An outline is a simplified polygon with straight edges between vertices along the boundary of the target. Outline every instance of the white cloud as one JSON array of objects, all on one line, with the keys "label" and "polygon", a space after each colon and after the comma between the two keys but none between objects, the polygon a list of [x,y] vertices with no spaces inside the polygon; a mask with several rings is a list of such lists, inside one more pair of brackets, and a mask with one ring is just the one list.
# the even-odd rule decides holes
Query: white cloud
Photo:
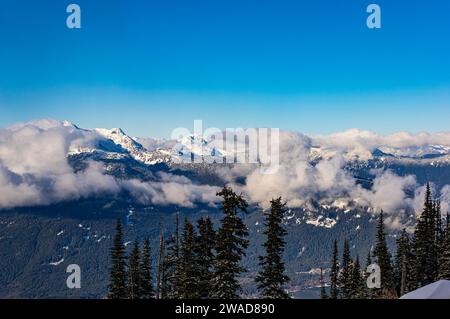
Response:
[{"label": "white cloud", "polygon": [[193,184],[188,178],[169,174],[159,174],[159,182],[143,182],[135,180],[122,181],[106,174],[100,163],[90,162],[85,170],[77,172],[69,165],[66,156],[69,150],[74,147],[93,147],[101,137],[95,131],[80,130],[69,123],[49,120],[42,120],[24,124],[19,124],[9,128],[0,130],[0,208],[7,208],[36,205],[45,205],[66,200],[74,200],[102,194],[118,194],[125,189],[145,203],[151,203],[164,205],[169,204],[191,207],[197,202],[213,203],[217,200],[215,194],[216,188],[209,186]]},{"label": "white cloud", "polygon": [[[251,202],[267,208],[270,198],[282,196],[291,208],[307,205],[312,201],[325,202],[331,206],[342,207],[343,203],[382,209],[388,213],[387,220],[394,227],[400,223],[399,215],[411,208],[420,213],[423,203],[424,187],[417,184],[413,176],[397,176],[393,172],[380,170],[375,172],[376,177],[370,190],[363,188],[344,168],[349,157],[364,159],[371,158],[373,149],[381,147],[408,147],[427,146],[431,144],[450,145],[450,133],[420,134],[399,133],[383,136],[368,131],[350,130],[341,133],[311,138],[296,132],[280,132],[280,167],[276,174],[263,174],[254,165],[216,166],[216,173],[239,192],[243,192]],[[99,163],[91,162],[84,171],[74,172],[66,157],[69,150],[78,147],[94,147],[101,138],[95,131],[81,130],[69,123],[45,120],[0,129],[0,208],[34,205],[44,205],[60,201],[104,194],[118,194],[125,189],[140,202],[162,205],[172,204],[190,208],[200,202],[214,205],[219,200],[216,195],[217,187],[197,184],[186,177],[165,173],[156,174],[157,181],[145,182],[134,179],[120,180],[106,174]],[[317,146],[327,150],[326,155],[312,165],[309,155]],[[450,208],[450,185],[441,190],[443,212]],[[166,145],[153,140],[148,140],[151,147]],[[415,191],[415,196],[411,199],[407,194]]]}]

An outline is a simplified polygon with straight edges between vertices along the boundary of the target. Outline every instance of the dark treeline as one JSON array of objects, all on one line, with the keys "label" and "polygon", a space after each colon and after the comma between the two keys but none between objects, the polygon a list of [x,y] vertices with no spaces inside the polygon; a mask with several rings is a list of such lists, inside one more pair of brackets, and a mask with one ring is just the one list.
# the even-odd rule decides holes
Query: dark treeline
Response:
[{"label": "dark treeline", "polygon": [[[348,299],[381,298],[385,299],[392,298],[397,298],[409,292],[434,282],[440,279],[450,280],[450,238],[449,215],[443,220],[441,213],[440,202],[433,199],[430,184],[427,185],[423,210],[416,224],[413,234],[409,235],[405,228],[398,238],[395,256],[390,253],[386,242],[384,224],[384,215],[382,211],[378,219],[375,243],[372,250],[368,254],[365,266],[361,269],[358,255],[354,261],[350,255],[349,242],[345,240],[343,246],[343,251],[341,261],[338,255],[338,245],[336,241],[334,243],[329,280],[330,286],[327,293],[323,276],[321,280],[321,297],[335,299],[339,298]],[[367,283],[367,267],[375,262],[380,268],[381,288],[369,289]]]},{"label": "dark treeline", "polygon": [[[239,215],[246,212],[248,204],[242,196],[235,194],[231,188],[225,187],[216,195],[222,197],[222,217],[219,227],[216,231],[210,217],[204,217],[198,220],[195,226],[186,218],[180,228],[178,214],[174,233],[165,238],[161,226],[158,258],[154,271],[152,265],[149,240],[145,241],[142,249],[136,241],[129,256],[126,256],[120,219],[117,221],[116,232],[111,253],[109,294],[107,298],[116,299],[198,299],[215,298],[219,299],[238,298],[241,291],[239,276],[246,271],[241,265],[241,261],[249,244],[247,228]],[[286,233],[282,226],[282,220],[287,208],[280,197],[271,201],[271,207],[266,216],[265,230],[266,240],[264,244],[266,254],[260,257],[260,270],[255,279],[262,296],[268,298],[288,298],[287,292],[283,289],[289,278],[284,274],[285,268],[282,258],[285,244],[284,237]]]}]

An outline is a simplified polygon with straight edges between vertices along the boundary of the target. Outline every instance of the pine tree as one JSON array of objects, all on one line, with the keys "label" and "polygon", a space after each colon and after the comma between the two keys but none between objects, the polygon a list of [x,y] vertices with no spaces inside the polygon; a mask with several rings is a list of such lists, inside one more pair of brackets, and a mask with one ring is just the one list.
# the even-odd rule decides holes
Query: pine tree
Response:
[{"label": "pine tree", "polygon": [[144,243],[143,251],[141,261],[140,272],[141,272],[140,276],[141,284],[140,282],[141,294],[143,299],[149,299],[154,298],[154,291],[152,281],[152,270],[151,251],[150,242],[147,238]]},{"label": "pine tree", "polygon": [[212,298],[213,286],[213,264],[214,256],[215,238],[216,234],[213,228],[213,224],[210,218],[207,217],[199,219],[197,224],[198,232],[198,236],[196,240],[196,248],[197,261],[199,269],[198,280],[198,286],[200,297],[204,299]]},{"label": "pine tree", "polygon": [[159,251],[158,260],[157,271],[156,292],[156,299],[161,299],[162,297],[162,285],[164,280],[163,275],[163,267],[165,251],[164,242],[164,237],[161,223],[160,225],[159,246]]},{"label": "pine tree", "polygon": [[119,218],[116,224],[114,241],[112,250],[111,251],[110,274],[109,292],[108,297],[110,299],[123,299],[127,298],[127,282],[126,263],[125,248],[123,243],[123,239],[122,226]]},{"label": "pine tree", "polygon": [[439,244],[440,243],[442,238],[443,238],[444,229],[442,223],[441,207],[441,203],[440,200],[436,200],[438,201],[435,201],[434,209],[435,213],[435,222],[436,226],[435,227],[435,242],[438,250],[440,249]]},{"label": "pine tree", "polygon": [[179,247],[176,239],[176,235],[171,234],[167,240],[165,241],[164,246],[166,248],[165,253],[163,260],[162,267],[161,297],[163,299],[175,299],[179,298],[179,269],[177,266],[179,259]]},{"label": "pine tree", "polygon": [[177,212],[175,223],[175,230],[174,234],[169,235],[169,237],[164,243],[165,252],[162,264],[162,272],[161,279],[162,277],[161,288],[161,299],[175,299],[179,298],[181,293],[180,286],[180,277],[178,264],[180,256],[179,227],[179,216]]},{"label": "pine tree", "polygon": [[427,182],[424,206],[422,213],[416,225],[412,247],[413,261],[413,277],[412,284],[413,288],[418,288],[434,282],[437,277],[438,270],[437,259],[438,252],[436,240],[436,216],[435,207],[432,198],[431,188],[429,183]]},{"label": "pine tree", "polygon": [[351,296],[352,290],[351,288],[352,284],[352,262],[350,252],[349,243],[347,239],[345,239],[344,244],[342,262],[341,267],[341,271],[338,278],[338,284],[340,288],[342,298],[347,299],[352,299],[352,294]]},{"label": "pine tree", "polygon": [[404,229],[401,235],[397,240],[397,251],[395,259],[395,270],[396,288],[399,296],[401,296],[408,292],[411,284],[411,272],[410,267],[411,255],[410,242],[409,237],[405,229]]},{"label": "pine tree", "polygon": [[195,254],[195,242],[196,238],[192,224],[185,218],[183,236],[181,244],[181,254],[177,265],[179,280],[179,297],[183,299],[196,299],[200,297],[200,293],[198,285],[199,272],[198,261]]},{"label": "pine tree", "polygon": [[439,279],[448,280],[450,280],[450,229],[448,221],[448,217],[447,220],[447,224],[444,233],[442,237],[442,241],[441,248],[442,246],[441,254],[439,260]]},{"label": "pine tree", "polygon": [[285,244],[284,237],[287,233],[282,226],[282,221],[286,210],[286,204],[282,202],[282,198],[281,197],[271,200],[271,207],[269,212],[266,217],[265,229],[264,233],[267,237],[264,247],[267,255],[259,257],[261,270],[256,277],[256,281],[263,297],[271,299],[285,299],[289,296],[283,288],[284,284],[288,282],[289,278],[284,274],[285,270],[285,266],[282,260]]},{"label": "pine tree", "polygon": [[337,299],[338,297],[338,288],[339,268],[338,253],[337,240],[334,240],[333,249],[333,253],[331,262],[330,283],[330,298],[333,299]]},{"label": "pine tree", "polygon": [[320,293],[320,298],[323,299],[328,299],[328,296],[326,291],[324,278],[323,275],[323,270],[321,266],[320,271],[320,288],[321,286]]},{"label": "pine tree", "polygon": [[395,289],[395,283],[393,275],[393,271],[391,261],[391,256],[387,247],[384,229],[384,215],[383,211],[380,212],[377,228],[376,242],[373,254],[379,267],[381,272],[381,290],[378,295],[387,294],[391,295],[393,290]]},{"label": "pine tree", "polygon": [[365,290],[365,286],[366,287],[364,278],[362,275],[359,258],[359,256],[357,256],[356,261],[352,263],[351,271],[350,292],[350,298],[355,299],[362,299],[366,298]]},{"label": "pine tree", "polygon": [[240,217],[239,219],[238,212],[240,211],[245,213],[248,205],[243,197],[233,192],[231,188],[225,187],[216,195],[223,197],[223,203],[222,210],[224,217],[221,221],[221,226],[217,232],[216,241],[216,256],[214,262],[214,293],[216,298],[221,299],[233,299],[238,297],[238,293],[241,289],[237,277],[241,273],[246,270],[240,264],[242,257],[245,256],[245,250],[248,246],[248,241],[246,238],[248,234],[247,228]]},{"label": "pine tree", "polygon": [[140,279],[141,272],[140,268],[141,264],[140,251],[138,242],[134,242],[134,246],[129,259],[128,276],[128,299],[141,299],[141,277]]},{"label": "pine tree", "polygon": [[439,251],[439,246],[440,238],[442,234],[441,223],[441,216],[440,218],[441,211],[440,207],[440,203],[437,199],[437,201],[433,201],[431,214],[430,219],[430,226],[429,233],[430,241],[431,245],[429,255],[428,253],[429,259],[429,274],[432,283],[438,279],[438,272],[439,268],[438,264],[440,249]]},{"label": "pine tree", "polygon": [[447,247],[445,246],[446,238],[446,225],[444,225],[442,216],[441,207],[441,203],[438,199],[435,203],[436,228],[436,233],[435,244],[437,252],[436,265],[437,269],[436,270],[436,276],[435,280],[441,279],[441,262],[446,259],[443,257]]}]

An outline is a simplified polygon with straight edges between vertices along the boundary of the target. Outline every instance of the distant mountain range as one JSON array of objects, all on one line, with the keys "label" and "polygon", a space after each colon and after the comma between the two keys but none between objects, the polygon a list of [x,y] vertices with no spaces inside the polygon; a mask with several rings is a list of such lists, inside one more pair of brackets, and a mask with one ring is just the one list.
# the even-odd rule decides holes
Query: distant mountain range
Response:
[{"label": "distant mountain range", "polygon": [[[244,218],[249,228],[252,242],[245,263],[249,271],[243,280],[244,294],[250,296],[256,293],[252,278],[257,268],[257,256],[261,253],[264,201],[269,201],[274,185],[280,185],[280,194],[288,200],[290,209],[284,221],[288,232],[285,258],[291,282],[288,288],[294,296],[317,297],[318,267],[327,268],[332,240],[349,238],[353,254],[364,260],[374,237],[374,219],[381,208],[392,207],[388,240],[392,248],[400,227],[412,227],[415,221],[415,207],[421,203],[419,188],[430,180],[445,203],[447,194],[445,186],[450,184],[450,144],[425,142],[446,142],[447,135],[431,135],[407,136],[388,145],[382,145],[389,137],[354,138],[366,133],[350,132],[346,135],[313,138],[289,131],[282,135],[281,155],[282,168],[279,175],[264,177],[255,173],[256,164],[240,167],[236,164],[219,164],[220,160],[227,150],[216,146],[214,142],[195,135],[186,136],[179,141],[129,137],[122,129],[83,129],[67,121],[42,120],[0,129],[0,184],[17,199],[24,187],[38,189],[49,196],[28,197],[16,205],[7,197],[0,197],[0,288],[0,297],[47,297],[100,298],[105,296],[107,286],[109,249],[112,243],[113,227],[116,218],[121,218],[125,224],[126,242],[148,237],[152,240],[154,256],[156,260],[158,225],[162,222],[166,232],[173,231],[173,220],[176,212],[193,220],[208,213],[216,221],[220,220],[219,204],[214,198],[215,190],[228,183],[249,197],[250,211]],[[65,287],[65,267],[72,263],[80,264],[83,273],[82,290],[70,290]],[[58,142],[62,145],[64,158],[49,168],[42,163],[52,154],[59,156]],[[210,157],[212,164],[188,164],[189,159]],[[82,175],[93,162],[100,166],[91,177]],[[58,196],[51,194],[57,189],[62,191]],[[103,180],[105,175],[114,178]],[[401,195],[395,192],[400,187]],[[63,166],[68,163],[70,170]]]},{"label": "distant mountain range", "polygon": [[[226,150],[217,148],[212,141],[208,140],[201,136],[195,135],[184,136],[180,141],[137,137],[135,138],[129,136],[120,128],[107,129],[99,128],[90,130],[82,129],[68,121],[56,122],[52,124],[64,127],[68,130],[79,130],[98,135],[95,143],[89,146],[73,145],[69,151],[68,156],[85,153],[97,153],[106,158],[123,158],[128,156],[144,164],[151,165],[159,163],[169,163],[175,159],[192,154],[196,157],[206,157],[210,156],[220,158],[228,154]],[[397,147],[382,145],[371,150],[372,159],[386,162],[393,161],[397,163],[431,165],[450,165],[450,146],[442,145],[428,145]],[[338,146],[327,146],[313,145],[309,155],[311,162],[324,158],[331,158],[340,151]],[[360,154],[353,152],[346,152],[346,158],[350,161],[359,159]],[[38,127],[40,122],[35,122]]]}]

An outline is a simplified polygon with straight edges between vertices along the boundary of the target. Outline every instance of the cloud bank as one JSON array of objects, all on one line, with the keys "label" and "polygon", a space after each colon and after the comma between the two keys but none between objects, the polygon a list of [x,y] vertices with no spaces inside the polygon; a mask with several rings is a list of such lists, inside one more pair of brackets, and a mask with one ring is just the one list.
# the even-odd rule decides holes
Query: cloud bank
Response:
[{"label": "cloud bank", "polygon": [[134,196],[142,203],[171,204],[188,207],[192,207],[195,202],[203,202],[214,203],[216,188],[206,185],[196,185],[186,178],[168,174],[158,174],[159,181],[153,182],[143,182],[136,180],[122,180],[106,174],[101,164],[97,162],[89,162],[85,170],[77,172],[68,164],[67,157],[69,149],[84,147],[92,147],[103,138],[94,131],[81,130],[66,122],[62,123],[57,121],[43,120],[35,122],[27,123],[0,130],[0,209],[37,205],[46,205],[67,200],[72,200],[105,194],[116,195],[125,190]]},{"label": "cloud bank", "polygon": [[[375,149],[403,154],[420,153],[422,149],[433,146],[432,151],[450,150],[450,133],[419,134],[399,133],[382,136],[369,131],[351,130],[345,132],[324,136],[309,137],[295,132],[280,132],[280,167],[276,174],[263,174],[253,165],[217,166],[215,171],[224,181],[245,194],[251,203],[267,208],[271,198],[282,196],[290,208],[311,207],[315,203],[339,208],[352,207],[370,207],[375,210],[385,210],[389,215],[387,221],[394,227],[399,224],[401,214],[412,211],[420,213],[423,201],[424,185],[418,185],[414,176],[399,176],[390,171],[381,169],[372,171],[375,177],[371,189],[363,188],[345,167],[349,159],[370,159]],[[198,203],[216,204],[218,200],[216,194],[218,187],[195,183],[186,177],[160,172],[155,175],[155,181],[150,182],[133,179],[119,179],[107,174],[100,162],[89,162],[85,170],[75,172],[66,159],[68,152],[73,149],[94,147],[105,138],[93,130],[82,130],[70,123],[47,120],[42,120],[0,129],[0,209],[37,205],[46,205],[58,202],[108,194],[117,195],[125,191],[143,204],[170,205],[193,207]],[[450,209],[450,186],[435,191],[441,198],[443,213]],[[161,141],[150,139],[143,139],[151,149],[173,145],[173,141]],[[316,151],[320,155],[311,160]]]},{"label": "cloud bank", "polygon": [[[349,160],[367,160],[373,158],[373,151],[377,149],[394,153],[401,156],[421,156],[425,152],[450,152],[450,133],[420,134],[399,133],[383,136],[371,132],[358,130],[351,130],[327,136],[311,137],[291,132],[280,132],[280,156],[281,166],[276,174],[263,174],[257,169],[250,170],[240,167],[219,170],[220,176],[225,176],[234,187],[245,193],[252,202],[268,208],[270,198],[281,196],[287,201],[287,205],[292,208],[309,206],[313,210],[312,204],[316,203],[338,208],[359,207],[368,207],[377,211],[383,210],[388,214],[387,221],[393,228],[400,224],[401,217],[413,211],[420,215],[423,206],[424,194],[424,186],[417,183],[415,176],[399,176],[389,170],[382,169],[370,170],[374,177],[370,190],[361,186],[345,167]],[[442,212],[447,212],[450,207],[450,186],[445,186],[442,190],[436,189],[435,194],[442,200]],[[240,176],[245,176],[244,186],[236,182]]]}]

